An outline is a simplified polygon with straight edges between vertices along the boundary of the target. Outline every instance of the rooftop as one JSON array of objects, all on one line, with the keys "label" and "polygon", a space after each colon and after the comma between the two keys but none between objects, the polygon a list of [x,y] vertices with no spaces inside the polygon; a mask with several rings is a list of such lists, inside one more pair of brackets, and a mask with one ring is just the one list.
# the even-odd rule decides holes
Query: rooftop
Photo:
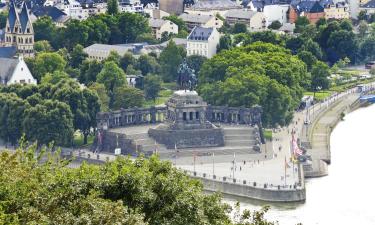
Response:
[{"label": "rooftop", "polygon": [[375,8],[375,0],[372,0],[366,3],[367,4],[362,5],[362,8]]},{"label": "rooftop", "polygon": [[226,0],[203,0],[196,2],[194,5],[189,8],[190,9],[201,11],[214,10],[224,10],[231,9],[240,8],[242,7],[238,5],[234,2],[236,1]]},{"label": "rooftop", "polygon": [[207,28],[199,27],[195,27],[191,32],[188,37],[188,40],[208,40],[208,39],[211,35],[214,30],[214,28]]},{"label": "rooftop", "polygon": [[51,6],[48,6],[44,7],[36,7],[32,9],[33,14],[37,17],[47,16],[51,17],[51,18],[54,22],[58,22],[62,23],[66,22],[69,18],[66,13],[55,7]]},{"label": "rooftop", "polygon": [[324,12],[324,7],[317,1],[302,1],[293,7],[298,11],[301,12],[317,13]]},{"label": "rooftop", "polygon": [[168,22],[168,21],[162,19],[158,19],[150,18],[149,20],[149,24],[151,27],[155,27],[159,28],[164,24]]},{"label": "rooftop", "polygon": [[0,57],[3,58],[13,58],[16,54],[16,48],[12,46],[13,47],[0,47]]},{"label": "rooftop", "polygon": [[19,61],[18,59],[0,58],[0,80],[8,80],[13,73],[13,72],[17,65]]},{"label": "rooftop", "polygon": [[184,21],[186,22],[197,23],[207,23],[213,16],[208,15],[196,14],[189,14],[183,13],[185,14],[182,14],[178,17],[180,18]]},{"label": "rooftop", "polygon": [[225,17],[231,17],[245,19],[251,19],[257,12],[252,11],[244,9],[231,9],[226,12]]}]

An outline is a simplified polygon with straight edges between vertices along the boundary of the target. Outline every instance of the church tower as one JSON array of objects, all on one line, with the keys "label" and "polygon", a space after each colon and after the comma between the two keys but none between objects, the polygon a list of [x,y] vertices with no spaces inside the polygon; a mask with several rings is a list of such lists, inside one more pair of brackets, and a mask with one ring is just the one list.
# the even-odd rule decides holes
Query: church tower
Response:
[{"label": "church tower", "polygon": [[18,14],[14,1],[9,1],[9,13],[8,18],[6,23],[5,34],[5,46],[14,46],[19,56],[28,57],[34,57],[34,33],[31,21],[30,20],[27,6],[25,2],[23,2],[21,11]]}]

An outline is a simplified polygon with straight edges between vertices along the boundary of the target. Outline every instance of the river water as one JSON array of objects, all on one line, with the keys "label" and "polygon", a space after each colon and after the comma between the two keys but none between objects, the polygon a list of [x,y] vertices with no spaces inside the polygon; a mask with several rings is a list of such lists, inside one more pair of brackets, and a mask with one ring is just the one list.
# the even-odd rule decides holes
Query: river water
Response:
[{"label": "river water", "polygon": [[[341,225],[346,224],[351,225],[355,224],[362,225],[370,224],[375,225],[375,104],[371,106],[357,110],[345,116],[345,119],[337,125],[331,135],[331,164],[329,167],[329,175],[321,178],[308,179],[306,185],[306,202],[297,204],[270,204],[271,208],[267,215],[267,219],[274,221],[279,221],[280,225],[285,225],[301,223],[305,225]],[[225,200],[232,203],[238,200],[241,202],[241,209],[258,209],[265,203],[257,201],[241,199],[235,199],[226,197]]]}]

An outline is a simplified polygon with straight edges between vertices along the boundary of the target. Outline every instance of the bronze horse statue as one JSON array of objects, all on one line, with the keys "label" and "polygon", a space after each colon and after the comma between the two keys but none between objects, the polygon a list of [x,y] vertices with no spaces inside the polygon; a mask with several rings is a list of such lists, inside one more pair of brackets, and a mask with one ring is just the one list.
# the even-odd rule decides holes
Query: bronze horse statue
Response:
[{"label": "bronze horse statue", "polygon": [[186,59],[184,59],[183,63],[180,65],[177,72],[178,72],[178,78],[177,82],[179,86],[179,88],[184,90],[186,91],[187,89],[191,91],[195,88],[197,84],[197,80],[194,69],[189,68],[189,67],[187,64]]}]

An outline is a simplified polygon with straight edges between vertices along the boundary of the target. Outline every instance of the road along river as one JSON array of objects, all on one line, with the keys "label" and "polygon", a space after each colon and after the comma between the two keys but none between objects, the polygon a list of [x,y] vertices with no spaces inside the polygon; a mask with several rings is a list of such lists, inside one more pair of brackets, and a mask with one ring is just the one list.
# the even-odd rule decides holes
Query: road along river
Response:
[{"label": "road along river", "polygon": [[361,108],[345,116],[344,121],[340,122],[332,132],[330,141],[331,147],[331,164],[329,167],[329,175],[324,177],[318,178],[308,179],[306,183],[306,202],[297,204],[286,203],[274,204],[245,199],[231,197],[225,196],[225,200],[230,203],[234,203],[237,200],[241,202],[241,209],[259,209],[262,205],[267,204],[271,205],[271,210],[267,214],[267,218],[274,221],[278,221],[282,225],[296,224],[300,222],[306,225],[319,225],[348,224],[375,225],[375,116],[375,104],[368,107]]}]

